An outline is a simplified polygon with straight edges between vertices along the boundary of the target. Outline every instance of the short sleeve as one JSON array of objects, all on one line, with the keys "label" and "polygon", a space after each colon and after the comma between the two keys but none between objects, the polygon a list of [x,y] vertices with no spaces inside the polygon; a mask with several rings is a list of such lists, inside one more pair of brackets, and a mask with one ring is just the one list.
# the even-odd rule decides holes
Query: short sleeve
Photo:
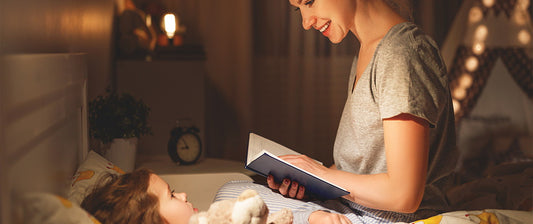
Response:
[{"label": "short sleeve", "polygon": [[391,118],[402,113],[408,113],[424,119],[428,121],[431,127],[435,127],[439,116],[447,102],[446,97],[449,92],[446,77],[446,69],[442,60],[439,52],[433,41],[427,38],[419,37],[415,39],[412,35],[408,35],[409,41],[402,41],[402,38],[395,39],[396,41],[385,43],[376,56],[377,57],[375,68],[375,84],[373,87],[380,112],[381,119]]}]

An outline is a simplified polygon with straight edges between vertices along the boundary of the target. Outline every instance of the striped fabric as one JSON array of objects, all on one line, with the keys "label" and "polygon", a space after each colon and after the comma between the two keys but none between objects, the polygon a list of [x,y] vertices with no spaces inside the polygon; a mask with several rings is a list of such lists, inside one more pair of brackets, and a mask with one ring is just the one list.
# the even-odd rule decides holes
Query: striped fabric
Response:
[{"label": "striped fabric", "polygon": [[303,224],[308,223],[308,218],[311,213],[318,210],[322,210],[342,214],[349,218],[353,224],[377,224],[414,221],[417,218],[413,215],[372,209],[365,207],[344,199],[321,201],[304,201],[285,197],[263,185],[258,184],[248,181],[231,181],[222,186],[217,193],[214,200],[215,201],[237,198],[241,192],[247,189],[252,189],[258,192],[267,205],[271,213],[276,212],[284,208],[288,208],[292,210],[294,215],[294,224]]}]

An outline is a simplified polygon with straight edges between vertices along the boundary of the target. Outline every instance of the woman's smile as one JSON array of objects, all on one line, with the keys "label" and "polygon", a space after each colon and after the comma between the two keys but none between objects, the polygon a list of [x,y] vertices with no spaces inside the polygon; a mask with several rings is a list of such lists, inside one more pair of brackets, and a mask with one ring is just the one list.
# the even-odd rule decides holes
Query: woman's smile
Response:
[{"label": "woman's smile", "polygon": [[328,21],[327,23],[323,25],[320,29],[318,29],[324,36],[328,36],[329,34],[329,30],[331,29],[329,29],[331,22],[332,21]]}]

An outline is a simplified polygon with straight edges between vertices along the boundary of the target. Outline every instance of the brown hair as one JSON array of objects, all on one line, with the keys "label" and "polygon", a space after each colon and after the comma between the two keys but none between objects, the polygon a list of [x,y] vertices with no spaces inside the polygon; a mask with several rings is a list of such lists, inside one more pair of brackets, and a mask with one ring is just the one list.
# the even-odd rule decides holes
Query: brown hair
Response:
[{"label": "brown hair", "polygon": [[147,223],[148,224],[156,224],[165,223],[159,212],[159,201],[156,196],[148,192],[148,188],[150,181],[150,177],[153,172],[147,169],[140,169],[119,176],[111,174],[100,180],[100,184],[82,201],[81,206],[103,223],[122,224],[130,223],[135,224]]}]

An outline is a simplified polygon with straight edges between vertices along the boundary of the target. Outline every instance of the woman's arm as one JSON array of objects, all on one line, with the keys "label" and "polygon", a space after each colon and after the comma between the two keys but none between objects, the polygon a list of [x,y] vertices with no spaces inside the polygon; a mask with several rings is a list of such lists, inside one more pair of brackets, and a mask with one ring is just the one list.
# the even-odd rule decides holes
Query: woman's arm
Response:
[{"label": "woman's arm", "polygon": [[[345,198],[367,207],[384,210],[406,213],[411,213],[417,210],[423,195],[427,169],[429,142],[429,125],[426,120],[409,114],[401,114],[383,121],[384,129],[385,146],[387,161],[387,173],[368,175],[359,175],[325,167],[315,162],[307,156],[297,155],[281,156],[284,160],[342,187],[351,192]],[[281,183],[276,186],[269,181],[271,188],[279,188],[280,193],[293,197],[301,196],[299,192],[294,195],[290,192],[297,192],[299,185],[292,183]]]}]

